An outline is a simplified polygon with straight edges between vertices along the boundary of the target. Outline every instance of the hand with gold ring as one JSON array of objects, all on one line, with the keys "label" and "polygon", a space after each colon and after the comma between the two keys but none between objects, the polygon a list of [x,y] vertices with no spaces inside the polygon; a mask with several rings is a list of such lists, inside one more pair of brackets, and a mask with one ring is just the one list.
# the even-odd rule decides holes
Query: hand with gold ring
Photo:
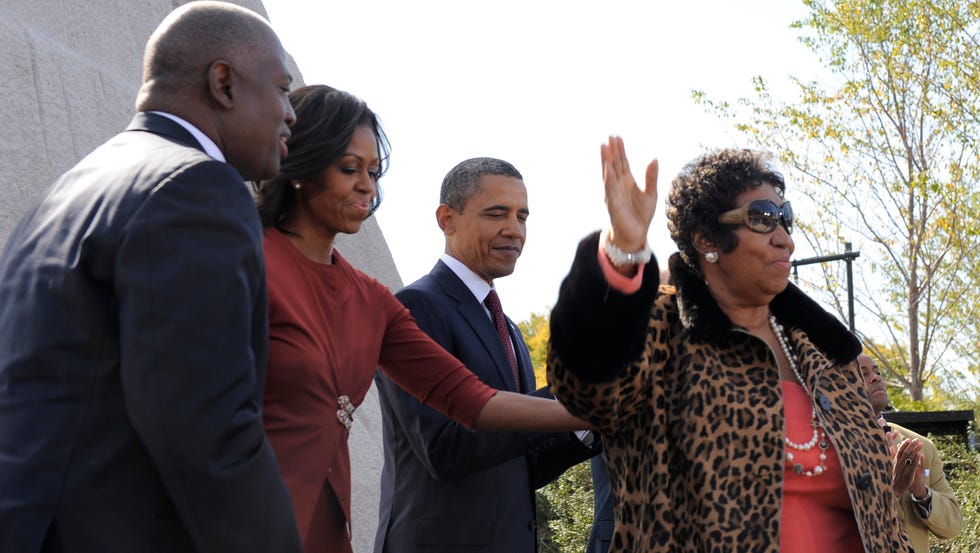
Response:
[{"label": "hand with gold ring", "polygon": [[893,492],[897,495],[901,495],[911,487],[919,489],[921,485],[925,485],[924,469],[925,461],[922,452],[923,444],[917,439],[905,439],[895,447],[892,482]]}]

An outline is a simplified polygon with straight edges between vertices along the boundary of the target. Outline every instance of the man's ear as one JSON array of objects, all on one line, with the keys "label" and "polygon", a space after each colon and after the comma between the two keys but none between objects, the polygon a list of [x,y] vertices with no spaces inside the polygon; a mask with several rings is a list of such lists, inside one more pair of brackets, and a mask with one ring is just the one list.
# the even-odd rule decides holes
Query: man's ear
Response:
[{"label": "man's ear", "polygon": [[207,77],[208,93],[212,100],[226,109],[231,109],[234,105],[234,95],[233,91],[236,83],[236,76],[229,63],[222,60],[217,60],[208,68]]},{"label": "man's ear", "polygon": [[451,235],[455,233],[455,218],[456,212],[446,204],[440,204],[436,211],[436,216],[437,222],[441,230],[447,235]]}]

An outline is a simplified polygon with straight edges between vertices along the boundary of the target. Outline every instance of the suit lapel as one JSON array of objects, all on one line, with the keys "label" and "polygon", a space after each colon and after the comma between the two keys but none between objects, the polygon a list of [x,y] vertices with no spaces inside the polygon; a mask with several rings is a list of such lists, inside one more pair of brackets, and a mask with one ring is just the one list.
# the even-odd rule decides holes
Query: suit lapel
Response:
[{"label": "suit lapel", "polygon": [[[497,372],[500,386],[494,386],[501,390],[512,391],[517,391],[510,365],[494,325],[481,303],[479,303],[472,293],[453,271],[440,260],[430,273],[438,282],[447,295],[456,302],[458,314],[473,331],[485,348]],[[522,355],[516,351],[518,357],[519,369]],[[514,329],[509,328],[512,335]],[[511,327],[510,319],[507,326]],[[475,373],[480,369],[475,367]]]}]

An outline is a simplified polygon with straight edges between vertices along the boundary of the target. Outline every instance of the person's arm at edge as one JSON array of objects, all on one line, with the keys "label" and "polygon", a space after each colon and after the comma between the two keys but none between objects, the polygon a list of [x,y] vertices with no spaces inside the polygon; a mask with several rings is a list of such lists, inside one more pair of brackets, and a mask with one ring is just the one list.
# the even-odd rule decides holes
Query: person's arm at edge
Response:
[{"label": "person's arm at edge", "polygon": [[[933,452],[929,480],[929,487],[932,491],[930,512],[928,518],[920,518],[927,527],[938,537],[942,539],[949,539],[960,535],[963,517],[963,513],[943,470],[943,463],[935,446],[932,442],[927,440],[924,446],[932,448]],[[919,516],[919,511],[913,506],[913,511]]]},{"label": "person's arm at edge", "polygon": [[573,416],[558,401],[504,391],[497,391],[483,406],[473,424],[473,430],[480,431],[520,430],[550,431],[555,432],[579,430],[590,428],[588,424]]}]

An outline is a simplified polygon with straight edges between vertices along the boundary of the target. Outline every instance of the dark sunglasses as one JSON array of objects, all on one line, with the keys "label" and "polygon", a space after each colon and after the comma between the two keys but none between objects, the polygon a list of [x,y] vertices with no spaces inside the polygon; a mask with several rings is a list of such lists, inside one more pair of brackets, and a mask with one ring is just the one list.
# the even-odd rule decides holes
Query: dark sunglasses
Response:
[{"label": "dark sunglasses", "polygon": [[780,222],[789,235],[793,231],[793,211],[789,201],[784,202],[781,207],[769,200],[754,200],[739,208],[720,214],[718,223],[735,225],[743,224],[751,230],[758,233],[766,234],[774,231]]}]

